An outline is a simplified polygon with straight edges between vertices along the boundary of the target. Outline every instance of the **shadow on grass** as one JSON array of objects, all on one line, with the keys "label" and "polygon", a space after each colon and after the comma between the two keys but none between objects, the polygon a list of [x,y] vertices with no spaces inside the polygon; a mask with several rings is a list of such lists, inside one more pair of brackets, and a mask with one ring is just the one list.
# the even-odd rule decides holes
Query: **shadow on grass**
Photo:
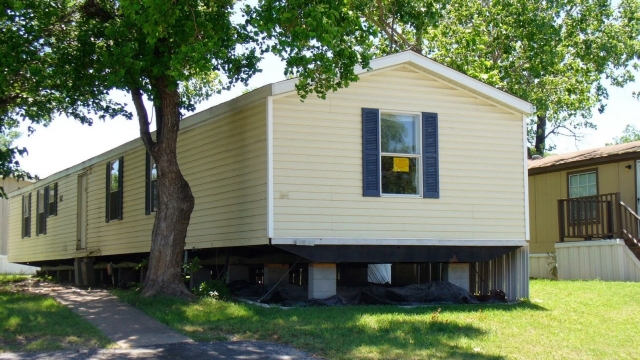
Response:
[{"label": "shadow on grass", "polygon": [[[136,306],[157,319],[199,341],[219,340],[223,335],[234,334],[236,339],[258,339],[286,343],[308,351],[332,358],[422,358],[465,359],[502,359],[502,356],[486,354],[487,349],[478,349],[472,344],[481,342],[473,340],[489,335],[480,325],[489,310],[495,312],[532,311],[547,311],[544,307],[526,301],[515,304],[439,305],[406,308],[395,306],[357,306],[294,308],[286,310],[275,308],[263,308],[242,303],[223,302],[204,299],[192,302],[167,298],[145,299],[131,292],[116,292],[120,298]],[[463,314],[463,320],[450,314]]]}]

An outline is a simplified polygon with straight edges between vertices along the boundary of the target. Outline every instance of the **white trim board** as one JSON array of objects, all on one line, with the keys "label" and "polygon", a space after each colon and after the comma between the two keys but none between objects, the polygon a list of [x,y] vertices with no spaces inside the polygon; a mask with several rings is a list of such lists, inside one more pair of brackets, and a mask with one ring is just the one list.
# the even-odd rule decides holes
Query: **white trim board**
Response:
[{"label": "white trim board", "polygon": [[302,237],[298,238],[271,238],[271,245],[298,245],[302,246],[341,245],[389,245],[394,246],[398,245],[403,246],[517,246],[522,247],[528,244],[527,240],[511,239],[502,240],[490,239],[404,239],[400,238],[378,239],[344,238],[307,238]]},{"label": "white trim board", "polygon": [[273,97],[269,96],[267,99],[267,112],[266,127],[267,135],[266,133],[267,141],[267,237],[271,239],[274,235],[274,180],[273,173],[274,169],[273,162]]},{"label": "white trim board", "polygon": [[528,174],[528,152],[527,129],[528,117],[525,115],[523,115],[523,171],[524,191],[525,231],[525,239],[530,241],[530,212]]},{"label": "white trim board", "polygon": [[575,241],[571,241],[561,242],[555,243],[554,247],[557,248],[584,247],[595,246],[618,245],[626,245],[624,240],[620,239],[612,239],[608,240],[595,240]]}]

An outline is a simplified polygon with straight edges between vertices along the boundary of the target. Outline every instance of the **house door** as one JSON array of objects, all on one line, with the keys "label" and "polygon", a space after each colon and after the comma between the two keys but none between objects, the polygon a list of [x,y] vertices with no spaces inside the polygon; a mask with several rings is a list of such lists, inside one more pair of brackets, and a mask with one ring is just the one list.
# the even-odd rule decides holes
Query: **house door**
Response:
[{"label": "house door", "polygon": [[87,174],[82,174],[78,176],[77,213],[77,249],[86,249],[87,212]]}]

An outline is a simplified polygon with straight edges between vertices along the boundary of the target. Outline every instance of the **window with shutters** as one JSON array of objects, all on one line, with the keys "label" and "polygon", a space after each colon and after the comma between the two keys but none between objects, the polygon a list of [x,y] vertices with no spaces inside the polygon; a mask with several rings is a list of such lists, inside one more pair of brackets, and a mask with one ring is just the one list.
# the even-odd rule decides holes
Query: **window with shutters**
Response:
[{"label": "window with shutters", "polygon": [[57,183],[46,186],[41,190],[37,190],[37,196],[36,207],[37,211],[36,220],[36,235],[46,234],[47,230],[47,219],[48,217],[57,215]]},{"label": "window with shutters", "polygon": [[105,218],[106,222],[113,220],[123,220],[123,157],[120,158],[107,163],[106,184],[106,213]]},{"label": "window with shutters", "polygon": [[362,108],[363,152],[363,196],[373,197],[386,196],[411,196],[429,198],[439,198],[438,144],[437,113],[418,113],[387,111],[376,109]]},{"label": "window with shutters", "polygon": [[420,130],[419,116],[412,114],[402,114],[381,112],[380,119],[381,173],[380,179],[382,194],[420,195],[421,191],[420,180],[421,157]]},{"label": "window with shutters", "polygon": [[31,236],[31,194],[22,196],[22,238],[29,237]]},{"label": "window with shutters", "polygon": [[147,153],[146,160],[146,182],[145,211],[147,215],[157,211],[158,205],[157,176],[158,176],[157,164],[151,155]]}]

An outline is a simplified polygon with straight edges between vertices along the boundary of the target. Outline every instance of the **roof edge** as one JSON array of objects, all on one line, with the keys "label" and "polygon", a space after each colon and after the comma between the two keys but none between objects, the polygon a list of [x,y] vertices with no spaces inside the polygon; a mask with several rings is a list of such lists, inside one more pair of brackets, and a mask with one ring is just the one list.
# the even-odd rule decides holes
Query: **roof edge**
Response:
[{"label": "roof edge", "polygon": [[[187,131],[196,126],[204,124],[216,117],[231,111],[238,107],[255,102],[272,95],[272,88],[270,83],[259,88],[186,117],[180,123],[180,128],[179,133]],[[140,137],[137,137],[105,152],[63,170],[59,171],[19,189],[17,189],[7,194],[9,198],[14,197],[33,190],[52,182],[54,182],[66,176],[80,171],[84,169],[117,156],[118,155],[134,149],[142,144]]]},{"label": "roof edge", "polygon": [[636,152],[630,152],[626,153],[581,160],[559,164],[532,168],[528,169],[528,175],[530,176],[543,174],[566,170],[576,169],[589,166],[606,164],[632,160],[640,160],[640,153]]}]

